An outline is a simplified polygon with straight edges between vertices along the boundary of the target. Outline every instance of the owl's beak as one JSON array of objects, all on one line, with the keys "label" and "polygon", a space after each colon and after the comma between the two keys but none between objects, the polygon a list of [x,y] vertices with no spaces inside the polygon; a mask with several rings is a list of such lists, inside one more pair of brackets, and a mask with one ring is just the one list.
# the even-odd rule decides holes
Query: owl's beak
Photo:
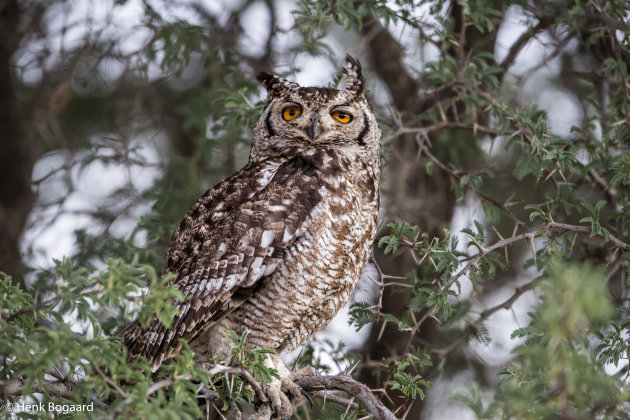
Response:
[{"label": "owl's beak", "polygon": [[318,134],[319,134],[318,119],[319,118],[317,114],[316,114],[312,117],[310,125],[308,129],[308,133],[310,137],[313,141],[317,138]]}]

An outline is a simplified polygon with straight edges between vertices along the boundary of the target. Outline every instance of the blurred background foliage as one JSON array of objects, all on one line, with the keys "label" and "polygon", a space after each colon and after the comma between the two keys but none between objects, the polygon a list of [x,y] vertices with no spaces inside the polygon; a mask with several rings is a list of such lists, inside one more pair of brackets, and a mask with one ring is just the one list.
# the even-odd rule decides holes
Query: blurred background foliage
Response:
[{"label": "blurred background foliage", "polygon": [[[252,131],[266,96],[253,77],[259,71],[273,71],[303,84],[326,85],[339,82],[345,53],[359,57],[365,70],[369,96],[381,123],[383,167],[380,229],[373,257],[345,318],[334,321],[360,331],[356,338],[317,336],[293,360],[329,373],[345,371],[370,387],[401,418],[629,418],[630,412],[629,368],[630,158],[630,7],[625,0],[492,1],[330,0],[151,1],[147,0],[0,0],[0,270],[8,274],[0,284],[0,375],[4,400],[96,401],[96,410],[87,416],[200,417],[211,415],[196,393],[219,398],[232,417],[254,396],[238,370],[203,372],[193,367],[189,350],[152,376],[145,364],[128,367],[116,334],[130,319],[158,313],[165,323],[174,314],[171,299],[177,295],[160,276],[171,234],[187,210],[206,189],[246,163]],[[296,417],[359,418],[366,409],[319,402],[312,410],[302,403]],[[240,360],[265,383],[271,373],[259,366],[260,354],[253,351]]]}]

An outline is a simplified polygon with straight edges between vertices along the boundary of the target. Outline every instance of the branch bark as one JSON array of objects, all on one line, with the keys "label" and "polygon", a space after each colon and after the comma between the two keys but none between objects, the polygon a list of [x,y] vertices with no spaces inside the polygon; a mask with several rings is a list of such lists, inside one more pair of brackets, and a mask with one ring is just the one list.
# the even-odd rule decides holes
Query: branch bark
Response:
[{"label": "branch bark", "polygon": [[33,204],[33,196],[30,183],[34,157],[31,142],[22,133],[17,101],[14,90],[11,60],[19,44],[19,36],[20,8],[17,0],[7,0],[0,7],[0,179],[0,233],[0,270],[12,276],[23,285],[22,278],[22,262],[19,243],[28,216]]},{"label": "branch bark", "polygon": [[295,383],[308,392],[314,392],[314,391],[335,389],[344,391],[360,400],[369,409],[372,418],[379,420],[397,420],[395,416],[372,392],[368,386],[344,375],[336,376],[311,376],[300,378]]}]

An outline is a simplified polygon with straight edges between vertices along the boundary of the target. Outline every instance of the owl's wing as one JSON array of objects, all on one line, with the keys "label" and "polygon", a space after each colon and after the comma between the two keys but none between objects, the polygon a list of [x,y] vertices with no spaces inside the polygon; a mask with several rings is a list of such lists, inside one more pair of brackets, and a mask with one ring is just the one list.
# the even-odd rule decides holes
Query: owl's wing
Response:
[{"label": "owl's wing", "polygon": [[187,296],[186,301],[176,302],[179,313],[169,330],[156,318],[144,331],[136,321],[123,331],[122,335],[131,357],[146,356],[154,370],[166,359],[178,353],[181,348],[178,338],[190,341],[207,326],[242,303],[277,267],[287,249],[300,234],[300,227],[321,199],[319,192],[320,183],[313,164],[301,157],[289,158],[283,157],[250,164],[212,188],[194,205],[173,235],[171,246],[167,254],[168,260],[165,272],[175,273],[177,277],[171,282]]}]

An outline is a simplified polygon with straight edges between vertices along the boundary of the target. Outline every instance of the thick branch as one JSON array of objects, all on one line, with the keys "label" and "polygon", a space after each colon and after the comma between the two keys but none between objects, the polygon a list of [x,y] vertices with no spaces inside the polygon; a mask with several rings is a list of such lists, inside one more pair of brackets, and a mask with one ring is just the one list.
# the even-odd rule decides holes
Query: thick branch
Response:
[{"label": "thick branch", "polygon": [[404,62],[404,51],[400,44],[382,24],[373,15],[369,14],[364,18],[363,25],[363,35],[368,40],[373,58],[372,62],[377,73],[386,84],[391,94],[397,108],[401,110],[409,110],[414,107],[418,91],[420,86],[414,77],[407,71]]},{"label": "thick branch", "polygon": [[392,412],[384,406],[382,402],[372,393],[368,386],[356,381],[348,376],[342,375],[337,376],[310,376],[301,378],[296,380],[296,384],[303,388],[307,392],[319,391],[325,389],[329,390],[334,389],[341,390],[355,397],[363,403],[369,409],[372,418],[376,419],[395,420],[396,418]]},{"label": "thick branch", "polygon": [[33,204],[33,195],[30,184],[34,155],[30,139],[23,135],[13,80],[11,58],[18,47],[20,40],[20,31],[18,27],[20,20],[20,7],[17,0],[10,0],[1,3],[0,8],[0,175],[2,179],[0,183],[0,239],[0,270],[12,276],[21,284],[22,264],[19,244],[22,233]]}]

